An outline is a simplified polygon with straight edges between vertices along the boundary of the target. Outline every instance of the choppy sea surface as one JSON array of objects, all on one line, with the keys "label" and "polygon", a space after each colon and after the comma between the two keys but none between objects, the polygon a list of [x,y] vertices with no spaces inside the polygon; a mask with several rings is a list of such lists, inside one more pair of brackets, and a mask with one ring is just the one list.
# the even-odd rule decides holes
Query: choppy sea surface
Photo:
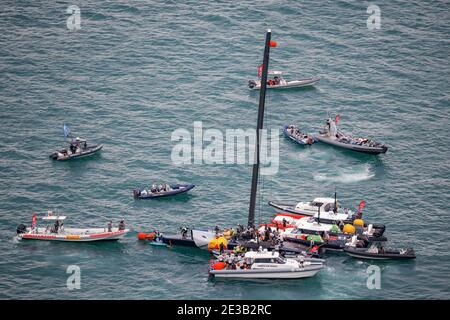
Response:
[{"label": "choppy sea surface", "polygon": [[[241,3],[214,1],[112,1],[93,3],[86,1],[1,1],[0,20],[0,299],[407,299],[449,299],[450,266],[449,242],[449,135],[449,3],[445,1],[375,1],[381,12],[381,29],[369,30],[366,24],[368,1],[248,1]],[[278,46],[271,51],[271,68],[286,71],[289,78],[318,76],[322,79],[314,88],[268,92],[265,127],[278,128],[291,121],[309,132],[318,132],[328,113],[341,113],[341,130],[380,139],[390,147],[384,156],[366,156],[318,144],[305,149],[280,136],[280,161],[278,174],[262,178],[258,200],[258,216],[267,221],[275,211],[266,204],[269,199],[309,200],[318,196],[333,196],[335,188],[344,206],[355,208],[361,199],[366,200],[365,219],[386,224],[386,234],[392,247],[415,247],[417,260],[405,262],[374,262],[381,269],[381,289],[367,289],[367,269],[372,262],[360,261],[338,253],[327,255],[327,265],[315,278],[287,281],[215,281],[208,278],[208,253],[194,249],[153,247],[137,240],[136,233],[157,228],[166,233],[177,232],[180,225],[204,227],[246,223],[252,171],[250,165],[173,165],[171,133],[180,127],[193,133],[194,121],[202,121],[204,129],[255,128],[259,93],[248,91],[247,80],[255,77],[262,58],[265,29],[270,28]],[[111,243],[63,243],[17,240],[14,233],[18,224],[29,223],[34,212],[42,214],[50,209],[69,216],[66,225],[103,225],[124,217],[132,232],[120,241]],[[49,153],[63,145],[62,124],[66,121],[73,133],[105,145],[100,155],[70,162],[55,162],[48,158]],[[156,201],[135,201],[130,190],[154,181],[195,183],[196,187],[187,195]],[[68,30],[66,8],[75,3],[81,10],[81,30]],[[81,289],[68,290],[66,269],[72,264],[81,268]]]}]

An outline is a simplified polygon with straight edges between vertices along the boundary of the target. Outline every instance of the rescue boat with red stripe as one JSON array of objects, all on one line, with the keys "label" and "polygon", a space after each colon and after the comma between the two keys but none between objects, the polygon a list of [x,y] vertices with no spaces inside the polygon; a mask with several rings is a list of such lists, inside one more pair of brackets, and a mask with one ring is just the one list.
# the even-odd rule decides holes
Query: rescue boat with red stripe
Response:
[{"label": "rescue boat with red stripe", "polygon": [[36,218],[36,214],[33,215],[31,226],[28,227],[23,224],[19,225],[17,229],[17,235],[19,239],[34,240],[60,241],[81,242],[108,240],[117,240],[121,238],[129,232],[129,229],[125,229],[125,224],[122,219],[117,227],[112,227],[112,222],[108,222],[105,227],[75,228],[66,228],[63,223],[67,216],[53,215],[50,210],[49,213],[41,219],[48,225],[42,227],[37,225]]}]

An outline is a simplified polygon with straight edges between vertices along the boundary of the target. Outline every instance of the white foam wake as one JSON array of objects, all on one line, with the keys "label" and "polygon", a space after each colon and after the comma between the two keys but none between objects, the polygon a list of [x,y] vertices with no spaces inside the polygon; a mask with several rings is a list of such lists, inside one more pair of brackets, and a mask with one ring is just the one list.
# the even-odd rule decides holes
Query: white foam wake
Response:
[{"label": "white foam wake", "polygon": [[313,175],[314,180],[319,181],[337,182],[344,183],[350,183],[368,180],[374,177],[375,175],[371,170],[369,165],[366,164],[362,167],[356,167],[343,169],[339,169],[333,174],[326,174],[318,173]]}]

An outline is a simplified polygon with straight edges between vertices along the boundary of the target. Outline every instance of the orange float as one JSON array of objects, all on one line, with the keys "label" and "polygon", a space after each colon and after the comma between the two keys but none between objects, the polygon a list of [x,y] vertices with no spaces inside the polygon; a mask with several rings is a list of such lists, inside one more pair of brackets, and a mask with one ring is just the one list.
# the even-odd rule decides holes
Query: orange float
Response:
[{"label": "orange float", "polygon": [[220,261],[215,263],[212,266],[212,268],[215,270],[221,270],[225,268],[226,264],[227,263],[223,262]]}]

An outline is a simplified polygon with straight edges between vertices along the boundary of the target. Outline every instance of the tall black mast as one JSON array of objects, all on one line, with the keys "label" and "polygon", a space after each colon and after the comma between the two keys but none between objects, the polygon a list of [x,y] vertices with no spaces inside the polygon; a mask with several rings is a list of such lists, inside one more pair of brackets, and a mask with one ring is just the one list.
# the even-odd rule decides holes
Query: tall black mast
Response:
[{"label": "tall black mast", "polygon": [[271,30],[269,29],[266,34],[265,49],[264,48],[263,66],[261,76],[261,83],[259,105],[257,122],[256,139],[256,160],[253,165],[251,190],[249,211],[248,220],[248,226],[254,226],[255,218],[256,198],[257,194],[258,182],[259,169],[260,159],[260,143],[261,131],[263,127],[264,113],[265,100],[267,79],[269,62],[269,57],[271,34]]}]

